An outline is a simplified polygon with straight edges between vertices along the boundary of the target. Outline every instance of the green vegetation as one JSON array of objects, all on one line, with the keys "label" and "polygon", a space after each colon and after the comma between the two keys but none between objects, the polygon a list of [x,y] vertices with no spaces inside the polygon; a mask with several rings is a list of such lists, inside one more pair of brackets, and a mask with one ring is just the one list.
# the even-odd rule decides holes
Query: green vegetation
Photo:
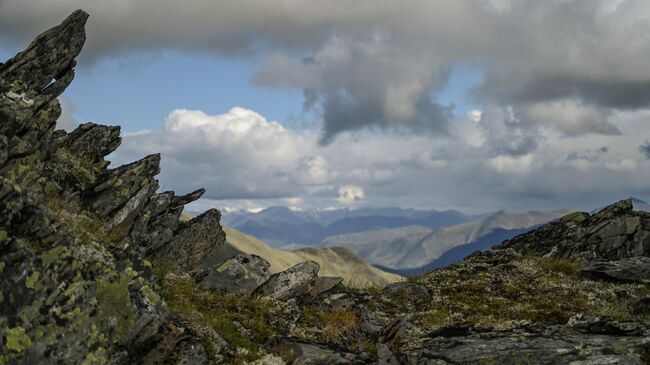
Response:
[{"label": "green vegetation", "polygon": [[568,260],[564,259],[560,259],[549,257],[532,256],[527,259],[535,260],[539,265],[543,269],[550,272],[557,272],[572,276],[576,275],[580,272],[581,268],[578,264]]},{"label": "green vegetation", "polygon": [[[258,359],[262,354],[258,344],[263,343],[275,334],[270,322],[275,315],[274,306],[270,305],[260,298],[254,298],[244,294],[220,294],[211,290],[199,288],[191,277],[187,275],[176,274],[178,268],[174,263],[164,260],[160,260],[152,263],[154,274],[158,280],[161,287],[161,294],[170,309],[181,316],[200,332],[206,326],[215,331],[227,342],[238,350],[230,362],[237,364]],[[206,334],[202,339],[207,352],[213,356],[215,352],[214,346]]]},{"label": "green vegetation", "polygon": [[350,349],[354,351],[363,351],[372,352],[375,348],[375,340],[366,337],[360,329],[361,320],[358,314],[351,309],[337,308],[303,307],[299,321],[299,324],[309,327],[319,329],[317,336],[318,342],[334,343],[342,347]]},{"label": "green vegetation", "polygon": [[[463,323],[475,326],[495,326],[506,327],[529,322],[551,325],[566,323],[569,318],[579,313],[586,313],[622,320],[634,318],[627,303],[620,300],[613,285],[609,283],[578,278],[579,267],[575,263],[546,257],[527,256],[522,259],[513,261],[507,265],[498,266],[491,269],[474,271],[470,276],[462,265],[471,265],[468,261],[453,269],[436,271],[418,280],[429,287],[434,294],[433,299],[422,311],[415,315],[415,319],[425,327],[437,328],[452,324]],[[641,285],[629,285],[628,289],[632,292],[639,292],[645,290]]]}]

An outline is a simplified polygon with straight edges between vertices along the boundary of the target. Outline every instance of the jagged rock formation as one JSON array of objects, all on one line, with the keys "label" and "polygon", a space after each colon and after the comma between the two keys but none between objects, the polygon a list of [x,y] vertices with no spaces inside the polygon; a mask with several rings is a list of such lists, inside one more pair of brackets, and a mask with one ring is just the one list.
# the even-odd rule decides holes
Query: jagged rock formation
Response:
[{"label": "jagged rock formation", "polygon": [[631,199],[627,199],[607,207],[592,215],[580,212],[570,214],[555,222],[548,224],[529,234],[517,237],[504,243],[503,247],[511,248],[520,252],[531,251],[537,254],[566,259],[585,265],[597,260],[618,260],[633,257],[650,256],[650,213],[646,212],[634,211]]},{"label": "jagged rock formation", "polygon": [[84,25],[89,15],[77,10],[60,25],[38,36],[27,49],[0,67],[0,334],[0,363],[161,363],[170,359],[180,362],[206,362],[205,351],[197,334],[170,313],[155,290],[147,257],[155,255],[168,256],[192,264],[223,243],[224,237],[219,225],[219,212],[207,212],[204,219],[186,225],[178,223],[183,204],[198,198],[200,192],[177,198],[173,193],[155,194],[158,184],[154,177],[159,171],[160,155],[152,155],[128,165],[109,170],[104,157],[120,145],[119,127],[109,127],[88,123],[69,133],[53,130],[61,111],[57,98],[73,79],[75,62],[85,40]]},{"label": "jagged rock formation", "polygon": [[86,123],[71,133],[53,130],[61,108],[56,98],[74,78],[74,60],[85,41],[84,28],[88,15],[78,10],[56,27],[42,34],[24,51],[0,67],[0,364],[207,364],[222,363],[283,364],[490,364],[499,363],[596,364],[646,364],[650,362],[650,294],[649,271],[650,214],[633,212],[629,201],[621,201],[595,214],[575,213],[447,268],[436,270],[408,282],[363,291],[343,286],[341,278],[318,277],[319,265],[308,261],[269,276],[269,263],[260,257],[241,255],[214,265],[225,240],[218,210],[210,210],[189,221],[179,221],[184,205],[201,197],[203,189],[179,197],[172,192],[157,193],[160,155],[152,155],[127,165],[109,169],[104,157],[120,145],[119,128]]}]

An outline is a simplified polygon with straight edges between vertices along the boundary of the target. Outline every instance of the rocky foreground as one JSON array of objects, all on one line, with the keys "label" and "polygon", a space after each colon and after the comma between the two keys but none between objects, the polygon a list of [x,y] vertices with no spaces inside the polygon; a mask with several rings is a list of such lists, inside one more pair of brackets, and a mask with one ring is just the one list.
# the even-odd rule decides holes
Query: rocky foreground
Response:
[{"label": "rocky foreground", "polygon": [[243,254],[215,262],[225,241],[218,210],[210,210],[187,222],[178,221],[184,205],[201,197],[203,190],[179,196],[172,192],[157,193],[160,155],[152,155],[127,165],[110,169],[104,157],[120,146],[119,128],[86,123],[70,133],[54,130],[61,109],[57,98],[74,78],[75,59],[84,44],[87,13],[76,11],[60,25],[38,36],[27,49],[0,67],[0,335],[0,364],[208,364],[212,363],[299,364],[650,364],[650,213],[634,212],[630,201],[621,201],[595,214],[574,213],[483,253],[478,253],[449,268],[440,269],[413,280],[364,291],[346,288],[337,277],[318,277],[319,265],[308,261],[271,276],[264,258]]}]

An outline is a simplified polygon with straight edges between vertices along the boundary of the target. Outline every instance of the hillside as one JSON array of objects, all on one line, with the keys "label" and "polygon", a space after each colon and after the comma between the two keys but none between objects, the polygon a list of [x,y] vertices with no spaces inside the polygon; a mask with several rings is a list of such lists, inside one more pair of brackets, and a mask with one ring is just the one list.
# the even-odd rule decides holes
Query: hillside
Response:
[{"label": "hillside", "polygon": [[[504,239],[509,238],[526,230],[560,217],[569,212],[565,210],[560,211],[515,213],[501,211],[479,220],[433,230],[419,226],[401,227],[403,228],[378,230],[328,237],[323,241],[323,245],[329,247],[339,246],[346,247],[371,263],[393,269],[414,269],[430,264],[446,252],[456,247],[478,242],[492,234],[491,245],[495,245]],[[492,233],[499,229],[502,234],[497,237]],[[491,246],[484,242],[481,247]]]},{"label": "hillside", "polygon": [[319,275],[342,277],[345,283],[354,287],[381,286],[394,282],[402,280],[400,276],[382,271],[370,265],[348,249],[338,247],[328,248],[309,248],[291,251],[285,251],[273,248],[253,237],[228,227],[223,227],[226,234],[226,245],[235,251],[261,256],[270,263],[270,271],[273,273],[285,270],[299,262],[308,261],[316,261],[320,266]]}]

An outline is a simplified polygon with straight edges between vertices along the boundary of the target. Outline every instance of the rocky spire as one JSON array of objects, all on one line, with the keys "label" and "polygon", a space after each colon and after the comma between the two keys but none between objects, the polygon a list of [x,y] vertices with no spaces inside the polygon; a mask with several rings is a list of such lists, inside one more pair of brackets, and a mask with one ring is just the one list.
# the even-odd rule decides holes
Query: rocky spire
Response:
[{"label": "rocky spire", "polygon": [[[170,314],[156,292],[149,262],[144,259],[153,255],[174,258],[187,253],[188,265],[196,265],[224,243],[225,236],[219,223],[220,213],[215,210],[206,213],[206,219],[199,219],[187,224],[180,224],[179,217],[184,205],[199,198],[205,190],[201,189],[187,195],[177,196],[172,192],[157,194],[158,183],[155,177],[160,171],[160,155],[154,154],[130,164],[110,169],[104,157],[116,149],[121,141],[119,128],[90,123],[82,124],[74,132],[54,131],[61,109],[57,98],[74,79],[75,60],[86,39],[84,27],[89,15],[78,9],[59,25],[41,34],[22,52],[0,66],[0,337],[0,363],[80,363],[162,363],[171,359],[180,363],[207,363],[206,352],[198,334]],[[155,241],[165,250],[138,249]],[[223,343],[216,334],[210,334],[212,347]]]}]

